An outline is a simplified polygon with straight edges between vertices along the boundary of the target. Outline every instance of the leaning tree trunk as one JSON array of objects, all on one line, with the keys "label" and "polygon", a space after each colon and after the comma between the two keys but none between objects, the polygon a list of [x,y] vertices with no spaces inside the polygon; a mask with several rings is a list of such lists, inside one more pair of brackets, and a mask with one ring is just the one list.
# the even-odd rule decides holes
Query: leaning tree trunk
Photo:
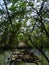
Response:
[{"label": "leaning tree trunk", "polygon": [[48,63],[48,65],[49,65],[49,60],[47,56],[45,54],[40,48],[39,50],[43,56],[44,56]]},{"label": "leaning tree trunk", "polygon": [[38,49],[40,48],[36,46],[32,41],[30,36],[28,36],[30,41],[36,49],[40,51],[43,56],[44,56],[48,63],[48,65],[49,65],[49,61],[48,57],[47,57],[42,49]]}]

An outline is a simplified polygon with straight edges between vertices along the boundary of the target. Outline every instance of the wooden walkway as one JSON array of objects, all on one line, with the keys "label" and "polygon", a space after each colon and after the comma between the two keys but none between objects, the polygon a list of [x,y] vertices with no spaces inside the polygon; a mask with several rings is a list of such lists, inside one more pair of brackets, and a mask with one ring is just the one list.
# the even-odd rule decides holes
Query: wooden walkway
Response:
[{"label": "wooden walkway", "polygon": [[13,61],[15,63],[24,63],[22,62],[27,63],[36,63],[34,64],[38,65],[38,62],[40,62],[39,58],[32,52],[31,51],[32,49],[33,48],[25,45],[24,46],[20,45],[20,47],[19,45],[10,57],[9,59],[8,57],[8,63],[10,63],[10,65],[12,65]]}]

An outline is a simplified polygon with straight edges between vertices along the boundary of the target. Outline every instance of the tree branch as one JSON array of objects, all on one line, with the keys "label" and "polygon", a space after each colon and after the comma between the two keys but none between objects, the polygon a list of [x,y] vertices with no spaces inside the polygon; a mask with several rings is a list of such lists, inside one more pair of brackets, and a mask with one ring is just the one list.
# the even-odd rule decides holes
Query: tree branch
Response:
[{"label": "tree branch", "polygon": [[39,12],[35,9],[34,9],[37,13],[40,18],[40,20],[38,20],[41,24],[43,28],[43,30],[44,30],[47,37],[49,37],[49,33],[46,28],[43,22],[41,21],[43,20],[42,17],[42,12],[45,2],[45,0],[44,0],[41,5],[41,9],[40,7]]},{"label": "tree branch", "polygon": [[10,15],[8,11],[6,0],[3,0],[4,2],[5,7],[7,12],[8,18],[10,22],[11,26],[12,25],[12,21]]}]

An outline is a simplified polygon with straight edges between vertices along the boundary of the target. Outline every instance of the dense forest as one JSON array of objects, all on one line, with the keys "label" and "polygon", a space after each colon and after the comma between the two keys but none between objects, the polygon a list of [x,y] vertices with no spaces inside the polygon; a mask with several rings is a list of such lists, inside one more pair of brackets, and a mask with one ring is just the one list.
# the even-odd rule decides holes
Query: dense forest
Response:
[{"label": "dense forest", "polygon": [[[2,54],[6,52],[7,51],[11,51],[17,47],[18,43],[23,42],[25,42],[25,44],[30,46],[34,49],[31,50],[35,49],[38,50],[48,63],[48,65],[49,65],[49,52],[48,53],[47,51],[48,55],[46,53],[47,49],[49,51],[49,0],[0,0],[0,54]],[[45,65],[44,63],[43,65]]]}]

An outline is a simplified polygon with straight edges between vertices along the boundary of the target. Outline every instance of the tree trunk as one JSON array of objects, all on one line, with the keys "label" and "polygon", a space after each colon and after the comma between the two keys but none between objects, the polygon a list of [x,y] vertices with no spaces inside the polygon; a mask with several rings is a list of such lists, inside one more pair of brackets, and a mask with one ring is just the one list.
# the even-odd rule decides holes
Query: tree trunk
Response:
[{"label": "tree trunk", "polygon": [[49,64],[49,59],[48,58],[45,54],[41,49],[38,49],[45,58]]},{"label": "tree trunk", "polygon": [[48,63],[49,65],[49,61],[48,57],[47,57],[42,49],[38,49],[40,48],[36,46],[32,41],[30,36],[28,36],[30,41],[35,48],[40,51],[43,56],[44,56]]}]

